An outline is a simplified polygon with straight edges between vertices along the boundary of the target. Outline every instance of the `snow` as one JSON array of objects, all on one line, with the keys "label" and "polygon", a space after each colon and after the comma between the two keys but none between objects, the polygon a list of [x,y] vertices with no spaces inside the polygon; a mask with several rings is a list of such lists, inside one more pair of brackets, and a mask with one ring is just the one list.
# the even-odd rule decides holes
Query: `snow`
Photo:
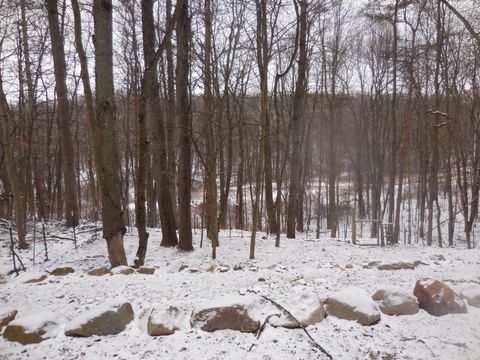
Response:
[{"label": "snow", "polygon": [[169,329],[177,329],[186,330],[190,329],[190,322],[187,316],[191,315],[185,309],[181,307],[179,308],[173,305],[169,307],[162,304],[157,304],[152,310],[150,316],[151,319],[154,324],[161,324],[165,327]]},{"label": "snow", "polygon": [[19,326],[25,329],[25,333],[32,333],[42,328],[45,333],[42,337],[46,338],[58,335],[58,324],[60,321],[57,315],[51,312],[41,312],[31,315],[19,318],[18,317],[8,324],[14,326]]},{"label": "snow", "polygon": [[30,271],[28,272],[20,273],[18,277],[15,278],[16,282],[19,283],[26,283],[30,281],[35,281],[41,278],[42,276],[47,275],[44,271]]},{"label": "snow", "polygon": [[[318,311],[322,306],[321,301],[316,293],[312,291],[300,291],[293,289],[292,293],[287,297],[277,302],[289,310],[292,315],[302,324],[306,323],[312,315],[313,312]],[[291,320],[287,314],[281,314],[281,317],[272,317],[270,323],[275,326],[280,326],[296,322]]]},{"label": "snow", "polygon": [[[131,302],[136,317],[123,333],[102,338],[70,338],[60,334],[34,346],[26,346],[0,338],[0,357],[40,359],[47,354],[50,360],[73,359],[193,359],[325,359],[323,355],[311,345],[303,331],[266,325],[258,340],[255,335],[229,330],[207,333],[197,328],[181,330],[167,337],[149,337],[145,319],[158,304],[166,304],[188,309],[188,314],[199,307],[217,305],[227,300],[256,298],[253,292],[274,299],[295,313],[296,307],[281,300],[302,292],[313,292],[322,300],[334,293],[351,287],[364,289],[369,295],[386,286],[397,286],[412,294],[417,280],[429,278],[447,281],[456,286],[462,284],[480,284],[480,249],[473,250],[427,247],[417,245],[380,248],[357,246],[326,238],[314,239],[301,235],[296,239],[281,238],[281,248],[275,248],[273,236],[262,239],[263,233],[258,234],[255,260],[249,260],[249,231],[221,231],[216,261],[212,261],[209,241],[204,238],[204,247],[199,249],[200,229],[194,232],[194,251],[184,253],[177,248],[160,248],[161,230],[149,228],[150,238],[145,265],[156,267],[156,273],[148,276],[87,276],[86,271],[92,267],[109,266],[105,240],[91,238],[89,232],[78,236],[77,251],[71,241],[48,242],[50,261],[44,262],[38,256],[36,265],[31,264],[31,251],[18,251],[29,271],[19,277],[9,276],[7,284],[0,284],[0,309],[11,308],[18,310],[17,319],[47,311],[53,313],[60,322],[60,329],[64,329],[69,319],[86,316],[84,312],[100,308],[113,299]],[[329,316],[319,323],[307,327],[310,335],[336,359],[394,358],[399,359],[456,359],[477,360],[480,349],[480,309],[468,305],[468,313],[433,317],[421,309],[416,315],[398,317],[383,315],[380,322],[373,326],[365,327],[355,322]],[[408,262],[411,258],[427,263],[409,271],[382,271],[362,268],[362,263],[390,259]],[[58,264],[72,266],[76,271],[65,277],[49,277],[40,283],[24,284],[16,279],[44,272]],[[128,259],[134,260],[138,239],[134,230],[126,234],[125,245]],[[8,248],[0,246],[0,274],[7,274],[12,268]],[[206,272],[209,267],[221,264],[230,268],[227,272]],[[178,270],[182,264],[201,270],[198,274]],[[354,269],[342,270],[336,266],[340,263],[351,263]],[[264,317],[270,304],[262,302],[259,306]],[[436,255],[443,255],[446,260],[436,263],[430,259]],[[348,290],[347,295],[354,298],[359,292]],[[0,244],[7,240],[0,238]]]},{"label": "snow", "polygon": [[333,299],[346,304],[357,311],[369,316],[375,316],[379,311],[378,306],[372,299],[368,293],[364,290],[360,288],[356,287],[348,287],[332,294],[329,298]]},{"label": "snow", "polygon": [[15,309],[12,307],[5,307],[0,309],[0,320],[6,317],[11,314]]},{"label": "snow", "polygon": [[413,300],[417,301],[415,296],[410,292],[403,288],[396,286],[384,286],[381,290],[385,291],[386,297],[387,299],[388,297],[388,302],[390,306],[395,306],[400,305]]}]

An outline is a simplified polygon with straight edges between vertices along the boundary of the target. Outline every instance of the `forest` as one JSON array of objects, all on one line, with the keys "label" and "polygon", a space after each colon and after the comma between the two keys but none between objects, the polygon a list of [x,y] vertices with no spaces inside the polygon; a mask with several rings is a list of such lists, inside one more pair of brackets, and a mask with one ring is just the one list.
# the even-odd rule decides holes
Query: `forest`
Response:
[{"label": "forest", "polygon": [[[142,264],[148,241],[147,227],[162,226],[162,245],[192,250],[192,207],[198,206],[210,240],[216,245],[219,228],[251,229],[253,242],[257,229],[294,238],[296,231],[320,230],[324,220],[332,238],[339,236],[342,225],[355,208],[358,219],[374,219],[371,232],[374,238],[382,222],[391,243],[420,241],[441,246],[473,245],[472,233],[478,220],[480,176],[479,102],[479,36],[472,27],[479,16],[479,7],[464,1],[458,10],[446,1],[372,1],[353,7],[345,1],[288,2],[282,1],[247,1],[165,3],[120,1],[112,5],[102,1],[89,4],[3,0],[2,5],[1,73],[2,183],[1,217],[16,222],[19,248],[27,248],[25,224],[31,218],[64,220],[67,226],[77,226],[80,220],[102,219],[112,265],[127,264],[121,242],[125,226],[135,224],[139,235],[138,264]],[[456,225],[456,215],[462,215],[461,225]]]},{"label": "forest", "polygon": [[[0,282],[6,291],[0,301],[25,313],[34,302],[69,319],[73,304],[101,306],[121,289],[129,303],[110,305],[123,314],[132,310],[131,318],[137,325],[111,341],[119,346],[130,346],[122,356],[92,342],[64,345],[64,336],[90,336],[61,324],[62,335],[30,353],[34,357],[51,350],[56,358],[121,358],[155,358],[154,344],[142,337],[154,334],[155,311],[148,317],[155,291],[174,304],[156,318],[178,319],[179,314],[192,313],[189,324],[175,325],[167,335],[180,331],[175,340],[167,340],[169,355],[185,352],[185,358],[365,358],[372,359],[475,358],[478,327],[480,297],[478,252],[480,176],[480,4],[473,0],[0,0]],[[391,297],[411,301],[434,317],[454,313],[469,314],[436,325],[422,311],[419,327],[383,316],[370,340],[361,326],[352,330],[356,340],[349,351],[347,338],[330,344],[328,338],[350,327],[337,319],[327,321],[327,331],[302,320],[301,304],[327,306],[325,314],[336,315],[332,304],[343,296],[358,300],[358,309],[379,304],[378,291],[373,296],[356,287],[336,296],[291,295],[288,286],[321,293],[334,291],[340,286],[362,286],[372,293],[378,282],[400,286],[417,281],[414,295],[391,291]],[[190,296],[209,298],[232,291],[238,304],[252,310],[245,296],[255,294],[285,315],[276,321],[268,311],[259,323],[256,343],[243,336],[237,342],[227,333],[204,341],[188,339],[203,313],[190,311]],[[453,286],[441,292],[457,296],[442,310],[430,310],[417,291],[432,284],[428,277]],[[164,289],[141,278],[94,282],[69,272],[90,267],[86,275],[153,274],[166,284]],[[0,310],[0,331],[6,339],[16,325],[50,324],[47,317],[7,325]],[[270,342],[275,327],[297,327],[301,329],[293,338],[282,332],[279,348]],[[0,353],[7,348],[6,357],[23,353],[0,338]],[[66,280],[51,280],[53,265],[62,266]],[[238,351],[216,347],[217,341],[237,344]],[[46,284],[37,297],[30,283]],[[458,330],[449,332],[448,327],[466,328],[464,340]],[[449,340],[439,347],[435,342],[446,334]],[[176,300],[189,297],[184,310]],[[285,295],[283,306],[274,295]],[[53,338],[48,330],[39,337]],[[251,326],[242,322],[242,332]]]}]

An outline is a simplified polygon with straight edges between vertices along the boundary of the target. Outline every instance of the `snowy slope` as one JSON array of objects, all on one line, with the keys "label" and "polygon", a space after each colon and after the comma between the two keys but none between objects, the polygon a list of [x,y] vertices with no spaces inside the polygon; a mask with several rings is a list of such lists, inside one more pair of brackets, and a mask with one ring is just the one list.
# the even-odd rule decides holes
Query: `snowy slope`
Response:
[{"label": "snowy slope", "polygon": [[[21,253],[29,272],[43,272],[62,265],[73,266],[75,273],[62,277],[51,276],[39,283],[25,284],[11,275],[6,284],[0,285],[0,308],[14,308],[18,310],[17,318],[41,312],[53,312],[62,322],[62,327],[79,314],[101,306],[106,302],[121,298],[132,303],[136,319],[120,334],[106,337],[72,338],[60,335],[36,345],[25,346],[0,338],[0,359],[101,359],[321,359],[326,357],[311,345],[303,331],[266,326],[259,339],[253,335],[228,330],[208,333],[196,328],[183,330],[166,337],[150,337],[146,331],[146,320],[152,308],[159,305],[176,305],[191,309],[226,295],[258,293],[279,301],[297,291],[315,291],[322,300],[334,292],[353,286],[362,288],[371,295],[382,286],[396,286],[413,291],[416,280],[427,277],[448,281],[453,288],[480,282],[480,251],[415,247],[361,247],[326,239],[282,239],[280,248],[274,248],[274,238],[261,239],[262,233],[257,239],[256,260],[248,261],[249,234],[235,231],[221,233],[218,260],[211,261],[208,239],[199,249],[200,230],[195,233],[195,251],[186,253],[173,249],[160,248],[160,230],[151,228],[150,242],[145,265],[156,267],[155,275],[119,275],[96,277],[85,275],[86,269],[108,265],[105,242],[101,239],[92,242],[87,233],[79,236],[78,249],[74,249],[72,241],[60,240],[50,244],[49,254],[51,261],[32,264],[30,252]],[[417,315],[397,317],[383,315],[378,325],[366,327],[330,316],[308,329],[313,338],[336,359],[478,359],[480,351],[480,309],[469,306],[468,313],[434,317],[421,310]],[[421,260],[424,264],[413,270],[380,271],[375,268],[366,269],[361,266],[368,261]],[[4,245],[0,255],[0,274],[6,274],[11,268],[9,251]],[[129,259],[133,259],[136,249],[135,232],[126,235],[126,247]],[[224,265],[220,271],[205,271],[213,265]],[[438,261],[435,255],[445,256],[445,261]],[[343,268],[346,263],[352,264],[352,268]],[[201,271],[195,273],[187,270],[193,268]],[[2,238],[0,243],[5,244],[8,239]],[[187,269],[178,271],[183,264]]]}]

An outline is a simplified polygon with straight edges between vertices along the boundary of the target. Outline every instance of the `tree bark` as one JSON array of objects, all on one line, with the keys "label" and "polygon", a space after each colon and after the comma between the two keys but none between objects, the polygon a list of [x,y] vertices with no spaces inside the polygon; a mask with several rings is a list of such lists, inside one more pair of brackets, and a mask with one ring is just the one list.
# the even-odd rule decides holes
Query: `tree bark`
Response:
[{"label": "tree bark", "polygon": [[46,5],[48,13],[48,20],[51,40],[55,74],[56,89],[58,105],[58,114],[59,132],[62,155],[62,166],[65,189],[65,205],[64,209],[67,226],[77,226],[79,222],[79,217],[77,191],[77,180],[75,176],[75,162],[70,120],[70,106],[66,84],[66,67],[63,36],[60,31],[57,4],[57,0],[46,0]]},{"label": "tree bark", "polygon": [[177,81],[176,86],[177,92],[176,113],[180,130],[179,139],[179,144],[180,150],[179,157],[178,180],[178,209],[179,231],[179,248],[183,250],[193,250],[191,219],[191,201],[192,151],[191,134],[192,130],[191,115],[191,106],[189,98],[188,78],[189,72],[190,36],[191,32],[190,27],[189,3],[188,0],[181,0],[177,5],[180,11],[176,29],[177,39],[177,60],[176,77]]},{"label": "tree bark", "polygon": [[93,8],[95,37],[96,107],[95,127],[98,132],[98,138],[108,141],[110,145],[100,147],[98,162],[99,174],[97,174],[100,182],[102,201],[103,236],[107,242],[110,263],[113,267],[127,264],[127,261],[123,244],[123,237],[126,231],[123,215],[122,204],[122,189],[120,179],[120,163],[117,147],[115,106],[113,72],[112,23],[112,0],[94,0]]},{"label": "tree bark", "polygon": [[301,139],[303,124],[303,105],[305,96],[307,63],[307,2],[303,1],[300,4],[300,14],[297,20],[300,22],[299,41],[298,45],[299,49],[298,71],[292,107],[291,127],[292,135],[292,140],[290,164],[290,179],[288,201],[287,226],[287,238],[295,238],[295,228],[300,182],[301,178],[298,175],[301,169],[301,162],[300,158],[301,150]]}]

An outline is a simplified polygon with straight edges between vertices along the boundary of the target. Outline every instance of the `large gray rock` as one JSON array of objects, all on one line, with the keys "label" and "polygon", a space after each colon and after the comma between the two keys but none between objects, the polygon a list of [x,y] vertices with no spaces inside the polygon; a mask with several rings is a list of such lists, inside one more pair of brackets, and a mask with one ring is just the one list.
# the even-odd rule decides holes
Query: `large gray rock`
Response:
[{"label": "large gray rock", "polygon": [[[326,312],[322,302],[316,293],[307,291],[303,291],[292,294],[288,297],[278,302],[293,315],[293,319],[289,314],[283,314],[279,317],[271,317],[268,322],[275,327],[295,328],[306,327],[322,321],[326,317]],[[294,318],[298,321],[295,321]]]},{"label": "large gray rock", "polygon": [[115,301],[104,305],[83,314],[72,320],[67,326],[65,331],[65,335],[79,337],[87,337],[95,335],[102,336],[117,334],[125,330],[127,324],[128,324],[134,319],[134,313],[131,304],[127,302],[123,302]]},{"label": "large gray rock", "polygon": [[131,267],[122,265],[123,266],[118,266],[114,268],[111,269],[110,272],[113,275],[121,274],[124,275],[130,275],[134,273],[135,271],[135,269]]},{"label": "large gray rock", "polygon": [[50,275],[57,276],[65,276],[69,274],[74,272],[74,269],[71,267],[65,266],[67,267],[59,267],[54,269],[50,271]]},{"label": "large gray rock", "polygon": [[419,307],[417,299],[414,295],[401,288],[397,287],[385,287],[375,292],[375,293],[371,298],[376,301],[379,306],[380,310],[384,313],[388,315],[410,315],[415,314],[419,311]]},{"label": "large gray rock", "polygon": [[197,307],[192,317],[191,322],[193,326],[198,327],[205,331],[210,332],[227,329],[235,330],[243,332],[256,332],[260,327],[260,322],[258,319],[258,311],[256,308],[260,300],[253,297],[235,295],[233,296],[227,296],[217,299],[212,302],[202,304]]},{"label": "large gray rock", "polygon": [[338,318],[349,320],[354,320],[363,325],[372,325],[376,323],[380,320],[380,312],[377,305],[365,290],[354,287],[348,287],[329,296],[326,301],[327,313]]},{"label": "large gray rock", "polygon": [[436,316],[441,316],[454,313],[466,313],[467,309],[466,305],[457,293],[454,291],[444,283],[438,280],[430,279],[418,280],[413,291],[418,300],[420,308],[424,309],[430,314]]},{"label": "large gray rock", "polygon": [[135,271],[139,274],[147,275],[151,275],[155,273],[155,268],[153,267],[141,266]]},{"label": "large gray rock", "polygon": [[12,320],[14,320],[17,314],[17,310],[7,308],[5,309],[0,310],[0,329],[5,326],[9,324]]},{"label": "large gray rock", "polygon": [[465,299],[466,299],[469,305],[472,306],[476,307],[480,307],[480,286],[476,284],[470,284],[463,286],[460,292],[460,296]]},{"label": "large gray rock", "polygon": [[105,275],[110,274],[110,269],[106,267],[101,267],[97,268],[93,268],[87,271],[87,275],[92,276],[101,276]]},{"label": "large gray rock", "polygon": [[46,279],[47,277],[46,273],[34,271],[32,272],[26,272],[19,275],[16,279],[17,282],[26,284],[37,283],[42,281]]},{"label": "large gray rock", "polygon": [[29,344],[39,343],[49,338],[56,336],[58,331],[58,322],[54,314],[46,312],[44,312],[11,321],[6,327],[3,335],[5,339],[18,342],[24,345]]},{"label": "large gray rock", "polygon": [[384,262],[380,263],[377,267],[378,270],[412,270],[416,268],[417,266],[425,264],[418,260],[416,261],[410,262],[400,261]]},{"label": "large gray rock", "polygon": [[180,308],[176,306],[170,306],[166,308],[157,307],[153,310],[148,319],[147,328],[149,336],[161,336],[170,335],[176,332],[175,331],[188,328],[189,314],[186,309]]}]

